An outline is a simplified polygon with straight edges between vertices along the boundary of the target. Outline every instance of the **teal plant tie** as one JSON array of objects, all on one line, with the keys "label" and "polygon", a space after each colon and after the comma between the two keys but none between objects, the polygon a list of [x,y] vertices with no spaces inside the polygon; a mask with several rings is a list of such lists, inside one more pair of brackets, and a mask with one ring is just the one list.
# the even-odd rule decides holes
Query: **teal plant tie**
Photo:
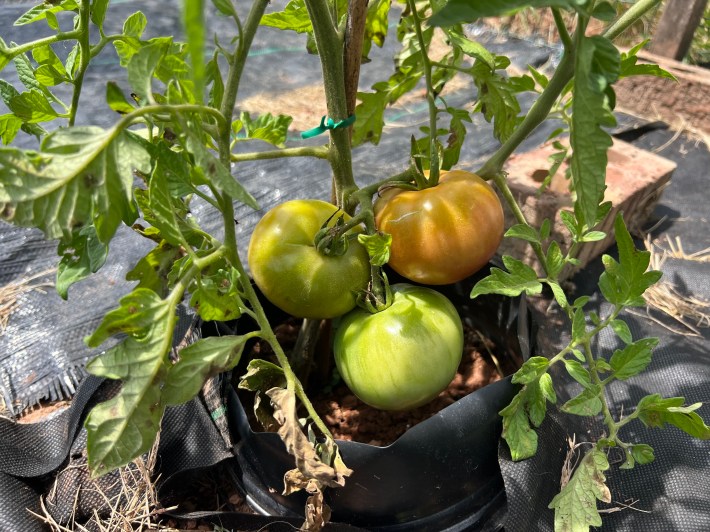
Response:
[{"label": "teal plant tie", "polygon": [[314,137],[323,133],[327,130],[331,130],[348,127],[354,123],[356,118],[354,114],[343,120],[336,122],[331,118],[324,116],[322,117],[320,125],[314,128],[308,130],[301,133],[301,138],[306,139]]}]

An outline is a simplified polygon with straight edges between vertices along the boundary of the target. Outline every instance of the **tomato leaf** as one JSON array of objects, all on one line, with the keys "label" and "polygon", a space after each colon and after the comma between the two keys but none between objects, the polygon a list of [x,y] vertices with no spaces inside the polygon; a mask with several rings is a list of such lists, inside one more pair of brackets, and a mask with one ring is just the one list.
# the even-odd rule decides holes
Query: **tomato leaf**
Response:
[{"label": "tomato leaf", "polygon": [[515,373],[512,378],[512,383],[524,384],[528,384],[539,379],[541,375],[545,373],[549,366],[549,361],[547,358],[539,356],[535,356],[528,359]]},{"label": "tomato leaf", "polygon": [[391,244],[392,244],[392,236],[389,234],[378,232],[373,235],[360,234],[357,236],[358,242],[364,246],[367,251],[370,258],[370,263],[375,266],[383,266],[389,261]]},{"label": "tomato leaf", "polygon": [[571,399],[561,406],[561,410],[567,413],[583,416],[594,416],[600,413],[602,409],[602,402],[599,396],[601,392],[601,386],[594,384],[586,388],[578,395]]},{"label": "tomato leaf", "polygon": [[233,4],[231,0],[212,0],[213,5],[216,7],[220,14],[227,16],[233,16],[237,15],[236,11]]},{"label": "tomato leaf", "polygon": [[46,19],[48,12],[57,13],[63,11],[78,11],[78,5],[76,0],[63,0],[57,6],[55,2],[45,2],[33,7],[22,15],[14,22],[14,26],[19,26],[29,24],[37,21]]},{"label": "tomato leaf", "polygon": [[147,102],[152,96],[152,78],[160,62],[167,52],[167,44],[163,42],[156,42],[142,47],[136,54],[132,56],[127,66],[128,80],[138,97]]},{"label": "tomato leaf", "polygon": [[106,101],[110,108],[120,114],[127,114],[135,110],[135,107],[129,103],[122,91],[114,81],[108,81],[106,89]]},{"label": "tomato leaf", "polygon": [[582,309],[577,308],[574,312],[572,322],[572,339],[575,341],[580,341],[586,333],[586,322],[585,315]]},{"label": "tomato leaf", "polygon": [[103,25],[108,7],[110,0],[92,0],[91,4],[90,15],[91,20],[94,24],[100,28],[104,26]]},{"label": "tomato leaf", "polygon": [[494,17],[508,15],[527,7],[541,8],[546,7],[555,7],[574,10],[581,10],[586,3],[586,0],[461,0],[449,0],[444,7],[431,17],[429,24],[435,26],[447,26],[455,24],[470,22],[485,17]]},{"label": "tomato leaf", "polygon": [[529,242],[536,243],[540,243],[540,236],[537,230],[529,225],[525,224],[517,224],[512,226],[508,229],[504,235],[506,237],[512,237],[521,239]]},{"label": "tomato leaf", "polygon": [[242,112],[239,119],[232,122],[232,130],[239,140],[244,139],[259,139],[269,143],[277,147],[283,148],[287,139],[288,129],[293,119],[289,116],[281,114],[274,116],[270,113],[261,114],[253,120],[248,112]]},{"label": "tomato leaf", "polygon": [[23,125],[23,121],[13,114],[0,115],[0,139],[4,145],[8,145],[12,142]]},{"label": "tomato leaf", "polygon": [[671,73],[657,65],[652,63],[647,63],[637,64],[638,60],[637,53],[650,41],[646,39],[627,52],[622,52],[621,57],[620,72],[619,77],[621,78],[639,75],[647,75],[671,79],[677,82],[677,78]]},{"label": "tomato leaf", "polygon": [[214,274],[198,277],[193,285],[190,303],[195,308],[202,319],[208,321],[225,321],[240,318],[243,304],[239,292],[239,273],[234,267],[218,269]]},{"label": "tomato leaf", "polygon": [[287,450],[295,459],[298,470],[305,477],[317,480],[324,486],[333,487],[344,486],[345,478],[353,472],[342,463],[336,451],[334,460],[330,463],[325,463],[316,452],[314,446],[305,435],[300,424],[296,410],[296,397],[293,391],[280,388],[272,388],[266,392],[274,407],[274,416],[279,426],[278,433],[285,445]]},{"label": "tomato leaf", "polygon": [[162,391],[162,401],[167,405],[177,405],[188,401],[198,394],[208,378],[233,368],[237,365],[241,357],[247,337],[243,336],[221,336],[201,339],[179,351],[179,360],[169,367]]},{"label": "tomato leaf", "polygon": [[150,290],[137,289],[121,299],[119,308],[108,313],[99,327],[86,341],[91,346],[98,345],[109,336],[121,332],[130,335],[124,341],[93,360],[87,366],[87,370],[93,375],[123,380],[123,387],[117,396],[94,407],[86,418],[87,444],[90,471],[95,475],[100,475],[129,462],[142,453],[148,451],[154,442],[165,407],[161,400],[161,388],[158,384],[165,371],[164,363],[171,345],[175,318],[175,308]]},{"label": "tomato leaf", "polygon": [[391,3],[390,0],[373,0],[368,3],[364,35],[363,50],[362,54],[364,59],[369,55],[372,43],[381,48],[384,44],[388,29],[388,17]]},{"label": "tomato leaf", "polygon": [[388,103],[387,93],[383,90],[378,92],[370,93],[359,92],[358,97],[360,101],[355,110],[356,120],[353,126],[353,135],[352,140],[354,147],[366,142],[370,142],[376,145],[379,143],[384,125],[384,111]]},{"label": "tomato leaf", "polygon": [[57,269],[56,280],[56,291],[63,299],[67,299],[68,289],[71,285],[98,271],[104,264],[108,254],[108,246],[99,240],[94,226],[89,225],[73,231],[71,239],[60,241],[58,248],[58,253],[61,258]]},{"label": "tomato leaf", "polygon": [[637,407],[639,418],[646,426],[653,428],[663,428],[666,423],[673,425],[694,437],[705,440],[710,438],[710,429],[695,411],[702,406],[702,402],[687,406],[683,406],[685,399],[681,397],[663,398],[657,394],[643,397]]},{"label": "tomato leaf", "polygon": [[480,111],[486,120],[494,125],[494,135],[499,141],[503,142],[508,139],[522,119],[519,115],[521,110],[515,94],[521,92],[534,90],[534,82],[529,76],[515,77],[506,77],[498,73],[497,70],[506,68],[509,64],[509,59],[497,56],[493,67],[478,59],[471,70],[475,84],[478,89],[478,100],[473,111]]},{"label": "tomato leaf", "polygon": [[263,15],[260,22],[261,25],[285,30],[294,31],[298,33],[309,33],[313,31],[312,26],[304,0],[291,0],[285,7],[283,11]]},{"label": "tomato leaf", "polygon": [[534,270],[520,261],[509,256],[504,256],[503,261],[506,267],[510,271],[506,272],[498,268],[491,268],[490,275],[480,280],[473,288],[470,297],[474,298],[480,295],[494,293],[514,297],[520,295],[523,291],[529,295],[536,294],[542,292],[542,286]]},{"label": "tomato leaf", "polygon": [[603,198],[606,176],[607,150],[612,144],[611,135],[601,127],[614,125],[615,121],[607,93],[607,89],[611,90],[611,84],[618,79],[620,59],[619,52],[609,40],[600,36],[584,37],[576,54],[575,76],[574,81],[570,143],[573,150],[570,167],[577,197],[576,204],[581,220],[590,228],[594,225],[597,215],[598,206]]},{"label": "tomato leaf", "polygon": [[153,291],[162,296],[166,295],[168,286],[167,277],[174,263],[180,256],[182,252],[179,247],[172,245],[165,241],[163,241],[150,251],[147,255],[140,259],[133,269],[126,274],[126,280],[139,282],[136,288],[145,288]]},{"label": "tomato leaf", "polygon": [[609,469],[609,464],[605,453],[593,447],[585,455],[569,481],[553,499],[547,507],[555,510],[555,530],[567,532],[588,532],[590,526],[598,527],[602,525],[602,520],[597,508],[597,499],[607,503],[611,502],[611,494],[605,483],[606,478],[603,472]]},{"label": "tomato leaf", "polygon": [[282,369],[278,366],[270,362],[259,359],[254,359],[249,362],[245,375],[241,377],[238,386],[240,389],[244,389],[255,392],[260,391],[265,391],[272,388],[285,386],[286,380]]},{"label": "tomato leaf", "polygon": [[579,361],[564,359],[565,367],[570,376],[584,387],[587,388],[591,388],[592,386],[591,376],[589,372]]},{"label": "tomato leaf", "polygon": [[41,153],[13,148],[0,149],[0,208],[3,219],[24,227],[39,227],[49,239],[69,237],[75,227],[94,223],[100,242],[108,243],[121,221],[131,225],[137,216],[133,195],[133,169],[137,168],[146,173],[150,171],[150,158],[141,140],[129,131],[105,130],[92,126],[57,130],[44,140]]},{"label": "tomato leaf", "polygon": [[616,334],[624,343],[629,344],[633,341],[632,334],[626,322],[619,319],[614,319],[610,324],[613,330]]},{"label": "tomato leaf", "polygon": [[630,451],[635,461],[642,465],[652,462],[655,458],[654,452],[652,447],[646,444],[635,444],[630,447]]},{"label": "tomato leaf", "polygon": [[607,254],[601,258],[606,271],[600,276],[598,285],[605,299],[614,305],[635,306],[643,306],[645,303],[643,295],[647,288],[656,283],[661,277],[661,272],[652,270],[647,271],[650,261],[650,252],[637,250],[621,216],[619,214],[615,221],[615,232],[617,245],[619,252],[619,263]]},{"label": "tomato leaf", "polygon": [[536,453],[538,441],[538,437],[535,431],[531,428],[529,418],[525,409],[526,401],[527,389],[525,386],[513,399],[509,405],[499,412],[503,419],[503,427],[502,436],[506,441],[510,450],[512,461],[519,461],[531,457]]},{"label": "tomato leaf", "polygon": [[[546,270],[548,279],[557,279],[566,262],[563,254],[557,241],[552,241],[549,246],[546,255]],[[567,301],[565,296],[565,304],[561,305],[564,309]]]},{"label": "tomato leaf", "polygon": [[496,60],[495,55],[488,51],[484,46],[477,42],[467,38],[461,33],[449,29],[446,33],[452,45],[460,48],[465,55],[481,61],[492,70],[495,70],[496,66]]},{"label": "tomato leaf", "polygon": [[651,361],[652,350],[658,343],[658,338],[645,338],[634,343],[630,343],[621,350],[616,350],[609,361],[611,366],[614,371],[614,375],[617,379],[624,380],[636,375],[645,369]]},{"label": "tomato leaf", "polygon": [[45,95],[38,90],[33,90],[19,94],[11,100],[8,106],[13,113],[25,123],[33,124],[39,122],[50,121],[60,116],[53,108]]},{"label": "tomato leaf", "polygon": [[147,20],[145,16],[140,10],[131,14],[124,22],[122,30],[123,35],[127,37],[132,37],[136,39],[140,39],[147,25]]}]

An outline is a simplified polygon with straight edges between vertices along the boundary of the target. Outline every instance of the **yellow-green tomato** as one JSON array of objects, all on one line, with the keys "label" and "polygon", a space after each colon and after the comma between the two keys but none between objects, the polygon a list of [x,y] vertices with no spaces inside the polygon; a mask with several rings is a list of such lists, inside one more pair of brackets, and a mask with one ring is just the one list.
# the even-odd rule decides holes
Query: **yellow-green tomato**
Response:
[{"label": "yellow-green tomato", "polygon": [[272,303],[293,316],[305,318],[331,318],[343,315],[355,307],[357,292],[366,288],[370,278],[370,266],[367,251],[354,237],[350,239],[347,251],[342,256],[327,256],[316,249],[314,242],[315,235],[330,218],[329,226],[335,224],[339,216],[343,216],[345,221],[351,218],[345,213],[337,213],[338,207],[324,201],[308,199],[287,201],[268,211],[255,227],[248,249],[248,262],[253,279],[261,291]]},{"label": "yellow-green tomato", "polygon": [[368,405],[385,410],[402,410],[417,407],[430,401],[449,385],[455,375],[462,357],[463,345],[463,328],[457,310],[445,296],[431,289],[402,283],[393,285],[393,303],[388,309],[372,314],[358,307],[343,317],[335,333],[334,352],[337,369],[350,390]]}]

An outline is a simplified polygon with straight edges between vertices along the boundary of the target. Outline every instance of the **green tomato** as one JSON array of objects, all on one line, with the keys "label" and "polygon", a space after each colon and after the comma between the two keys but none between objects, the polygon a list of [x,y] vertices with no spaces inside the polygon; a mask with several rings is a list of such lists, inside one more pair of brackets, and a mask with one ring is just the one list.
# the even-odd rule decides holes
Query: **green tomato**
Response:
[{"label": "green tomato", "polygon": [[[357,293],[366,288],[370,279],[370,266],[367,250],[352,237],[346,252],[340,256],[327,256],[316,249],[314,243],[315,235],[330,218],[329,226],[334,225],[340,215],[347,221],[350,217],[343,213],[333,215],[339,210],[335,205],[319,200],[293,200],[281,204],[267,212],[255,227],[248,250],[248,262],[254,282],[272,303],[293,316],[305,318],[331,318],[343,315],[355,307]],[[360,231],[356,228],[348,233],[353,235]]]},{"label": "green tomato", "polygon": [[335,363],[341,376],[352,392],[369,405],[385,410],[402,410],[417,407],[430,401],[449,385],[455,375],[462,357],[463,347],[463,330],[461,320],[455,307],[444,295],[431,289],[407,284],[396,284],[392,287],[393,303],[387,309],[373,314],[358,308],[343,317],[335,333],[334,344]]}]

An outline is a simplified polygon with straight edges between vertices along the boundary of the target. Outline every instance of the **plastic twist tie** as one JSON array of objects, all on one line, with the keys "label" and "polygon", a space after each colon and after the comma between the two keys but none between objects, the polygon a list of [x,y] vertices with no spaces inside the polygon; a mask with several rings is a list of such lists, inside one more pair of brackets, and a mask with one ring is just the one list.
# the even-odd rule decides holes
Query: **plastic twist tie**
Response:
[{"label": "plastic twist tie", "polygon": [[333,130],[341,128],[346,128],[353,124],[356,118],[354,114],[343,120],[336,122],[331,118],[324,116],[321,119],[320,125],[314,128],[308,130],[301,133],[301,138],[306,139],[314,137],[323,133],[328,130]]}]

